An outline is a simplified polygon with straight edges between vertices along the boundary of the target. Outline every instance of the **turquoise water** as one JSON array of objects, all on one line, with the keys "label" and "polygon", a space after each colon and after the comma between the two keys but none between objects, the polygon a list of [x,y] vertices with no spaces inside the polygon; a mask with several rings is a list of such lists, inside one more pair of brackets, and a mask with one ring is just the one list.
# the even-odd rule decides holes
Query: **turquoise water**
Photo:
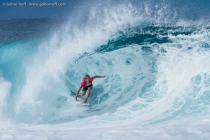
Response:
[{"label": "turquoise water", "polygon": [[[0,121],[16,125],[26,124],[31,126],[38,125],[65,124],[71,126],[101,125],[114,123],[118,122],[123,123],[131,123],[149,125],[168,123],[172,122],[177,124],[181,120],[187,120],[198,117],[209,115],[210,111],[210,70],[209,61],[210,57],[209,48],[210,40],[208,24],[203,20],[191,23],[178,21],[176,22],[150,19],[149,21],[144,20],[144,16],[139,13],[135,17],[132,13],[134,9],[127,6],[122,6],[121,9],[125,14],[120,14],[114,10],[104,12],[100,18],[96,15],[88,19],[86,26],[78,25],[70,21],[52,34],[48,38],[24,39],[1,41],[0,46],[0,85],[1,89],[0,110]],[[89,100],[89,106],[79,106],[69,94],[71,90],[76,91],[83,77],[87,73],[91,75],[107,75],[106,79],[95,79],[93,83],[94,87],[91,92]],[[98,23],[91,24],[97,19]]]}]

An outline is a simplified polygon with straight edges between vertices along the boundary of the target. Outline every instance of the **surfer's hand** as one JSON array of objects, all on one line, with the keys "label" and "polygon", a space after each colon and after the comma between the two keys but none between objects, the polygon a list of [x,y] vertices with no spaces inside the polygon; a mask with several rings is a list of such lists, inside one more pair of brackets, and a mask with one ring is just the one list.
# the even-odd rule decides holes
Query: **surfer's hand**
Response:
[{"label": "surfer's hand", "polygon": [[77,96],[75,96],[75,100],[77,101]]},{"label": "surfer's hand", "polygon": [[101,77],[104,78],[107,76],[105,75],[103,76]]}]

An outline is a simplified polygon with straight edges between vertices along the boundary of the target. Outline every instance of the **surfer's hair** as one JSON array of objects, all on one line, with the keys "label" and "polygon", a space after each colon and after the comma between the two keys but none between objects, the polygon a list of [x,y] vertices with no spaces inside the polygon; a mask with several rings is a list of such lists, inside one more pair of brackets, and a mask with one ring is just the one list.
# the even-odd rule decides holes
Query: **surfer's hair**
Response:
[{"label": "surfer's hair", "polygon": [[90,77],[87,73],[83,78],[84,79],[89,78]]}]

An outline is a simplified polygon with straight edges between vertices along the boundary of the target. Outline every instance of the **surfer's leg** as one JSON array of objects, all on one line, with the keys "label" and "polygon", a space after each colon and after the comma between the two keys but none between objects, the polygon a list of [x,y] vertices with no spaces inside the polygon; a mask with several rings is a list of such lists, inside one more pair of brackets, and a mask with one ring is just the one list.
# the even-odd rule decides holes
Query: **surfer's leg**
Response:
[{"label": "surfer's leg", "polygon": [[77,96],[80,97],[81,97],[85,95],[86,93],[86,91],[82,91],[82,94],[80,95]]},{"label": "surfer's leg", "polygon": [[88,97],[89,99],[91,88],[92,90],[92,86],[90,87],[88,87],[87,95],[85,101],[84,99],[84,103],[87,103]]}]

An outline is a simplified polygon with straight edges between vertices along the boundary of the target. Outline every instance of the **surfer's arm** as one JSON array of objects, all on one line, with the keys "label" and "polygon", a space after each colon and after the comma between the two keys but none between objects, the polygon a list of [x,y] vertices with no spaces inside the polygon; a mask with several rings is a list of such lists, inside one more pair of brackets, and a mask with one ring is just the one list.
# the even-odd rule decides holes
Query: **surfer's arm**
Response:
[{"label": "surfer's arm", "polygon": [[96,75],[95,74],[94,79],[97,78],[105,78],[106,76],[107,75],[102,76]]},{"label": "surfer's arm", "polygon": [[77,100],[78,95],[81,89],[81,87],[79,87],[75,96],[75,100]]}]

